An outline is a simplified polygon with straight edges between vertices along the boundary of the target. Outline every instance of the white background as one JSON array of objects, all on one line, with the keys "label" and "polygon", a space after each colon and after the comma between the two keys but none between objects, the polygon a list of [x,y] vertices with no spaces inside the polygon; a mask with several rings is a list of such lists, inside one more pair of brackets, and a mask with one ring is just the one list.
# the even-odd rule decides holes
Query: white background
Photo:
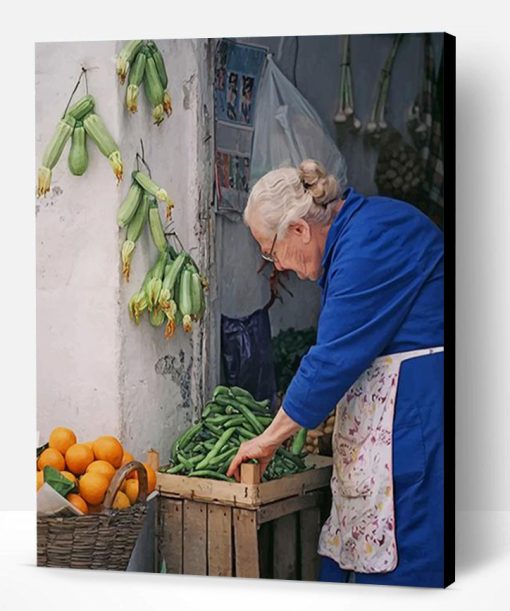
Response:
[{"label": "white background", "polygon": [[[509,176],[510,60],[508,21],[501,2],[359,2],[234,2],[97,2],[76,5],[48,0],[33,7],[13,2],[2,19],[1,55],[1,162],[0,317],[2,349],[0,510],[26,510],[19,513],[0,513],[0,566],[2,586],[0,601],[7,610],[26,607],[29,600],[40,609],[71,604],[76,609],[158,609],[167,604],[183,609],[257,608],[267,604],[294,609],[309,608],[399,609],[411,604],[416,608],[496,608],[495,599],[503,594],[508,577],[509,535],[510,488],[509,465],[510,403],[507,398],[509,330],[508,276],[510,208],[505,187]],[[35,272],[34,41],[277,35],[408,32],[444,31],[457,35],[457,447],[458,567],[457,583],[447,592],[343,585],[95,573],[35,569],[35,521],[27,511],[35,506],[35,477],[33,459],[35,443]]]}]

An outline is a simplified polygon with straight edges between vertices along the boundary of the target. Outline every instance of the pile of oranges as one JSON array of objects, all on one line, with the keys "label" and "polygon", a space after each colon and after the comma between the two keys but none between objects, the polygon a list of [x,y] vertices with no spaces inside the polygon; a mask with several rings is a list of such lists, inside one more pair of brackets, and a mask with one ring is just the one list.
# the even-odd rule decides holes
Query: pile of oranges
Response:
[{"label": "pile of oranges", "polygon": [[[40,454],[37,463],[37,491],[44,484],[43,469],[48,465],[53,467],[78,486],[78,493],[70,493],[66,496],[67,500],[84,513],[96,513],[101,511],[103,502],[111,480],[119,468],[135,458],[126,450],[115,436],[102,436],[93,441],[78,443],[74,431],[64,427],[57,427],[50,434],[47,448]],[[135,503],[138,496],[138,474],[133,470],[124,481],[120,491],[115,496],[113,507],[117,509],[128,508]],[[148,489],[146,493],[150,494],[156,487],[156,473],[149,465],[143,463],[147,471]]]}]

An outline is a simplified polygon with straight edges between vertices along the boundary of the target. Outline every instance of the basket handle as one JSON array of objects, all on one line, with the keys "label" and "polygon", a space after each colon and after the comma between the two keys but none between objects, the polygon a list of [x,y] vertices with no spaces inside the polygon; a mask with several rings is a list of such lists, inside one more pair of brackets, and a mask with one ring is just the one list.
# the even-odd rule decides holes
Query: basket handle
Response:
[{"label": "basket handle", "polygon": [[138,489],[138,496],[136,502],[145,502],[147,495],[148,482],[147,479],[147,472],[145,467],[140,461],[130,461],[120,468],[118,470],[112,479],[109,486],[104,500],[103,507],[106,509],[111,509],[114,500],[124,481],[132,470],[136,470],[138,475],[138,480],[139,484]]}]

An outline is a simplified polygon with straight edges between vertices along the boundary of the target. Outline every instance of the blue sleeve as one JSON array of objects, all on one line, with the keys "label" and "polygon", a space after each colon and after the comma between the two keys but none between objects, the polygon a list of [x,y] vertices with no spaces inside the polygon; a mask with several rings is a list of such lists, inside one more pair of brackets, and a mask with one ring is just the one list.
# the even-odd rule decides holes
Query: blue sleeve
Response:
[{"label": "blue sleeve", "polygon": [[390,245],[386,252],[375,253],[375,258],[355,256],[345,258],[329,272],[327,292],[319,318],[316,343],[303,358],[283,400],[283,409],[290,418],[305,428],[314,428],[322,422],[353,383],[388,346],[412,307],[413,302],[431,271],[412,255],[405,257],[399,247]]}]

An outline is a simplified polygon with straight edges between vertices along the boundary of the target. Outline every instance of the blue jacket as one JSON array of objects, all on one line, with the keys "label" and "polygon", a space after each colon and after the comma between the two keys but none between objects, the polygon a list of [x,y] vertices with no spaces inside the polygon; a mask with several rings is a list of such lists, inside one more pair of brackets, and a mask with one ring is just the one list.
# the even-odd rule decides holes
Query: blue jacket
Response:
[{"label": "blue jacket", "polygon": [[[283,408],[287,415],[303,427],[314,428],[324,420],[342,396],[376,357],[387,354],[443,345],[444,295],[444,247],[443,234],[432,221],[412,205],[385,197],[365,197],[350,187],[344,194],[345,201],[328,232],[322,263],[323,273],[317,284],[323,288],[316,343],[303,358],[283,400]],[[399,564],[394,572],[383,575],[360,575],[359,581],[386,583],[396,576],[398,583],[414,585],[441,585],[443,564],[443,354],[406,360],[401,366],[393,429],[393,470]]]}]

